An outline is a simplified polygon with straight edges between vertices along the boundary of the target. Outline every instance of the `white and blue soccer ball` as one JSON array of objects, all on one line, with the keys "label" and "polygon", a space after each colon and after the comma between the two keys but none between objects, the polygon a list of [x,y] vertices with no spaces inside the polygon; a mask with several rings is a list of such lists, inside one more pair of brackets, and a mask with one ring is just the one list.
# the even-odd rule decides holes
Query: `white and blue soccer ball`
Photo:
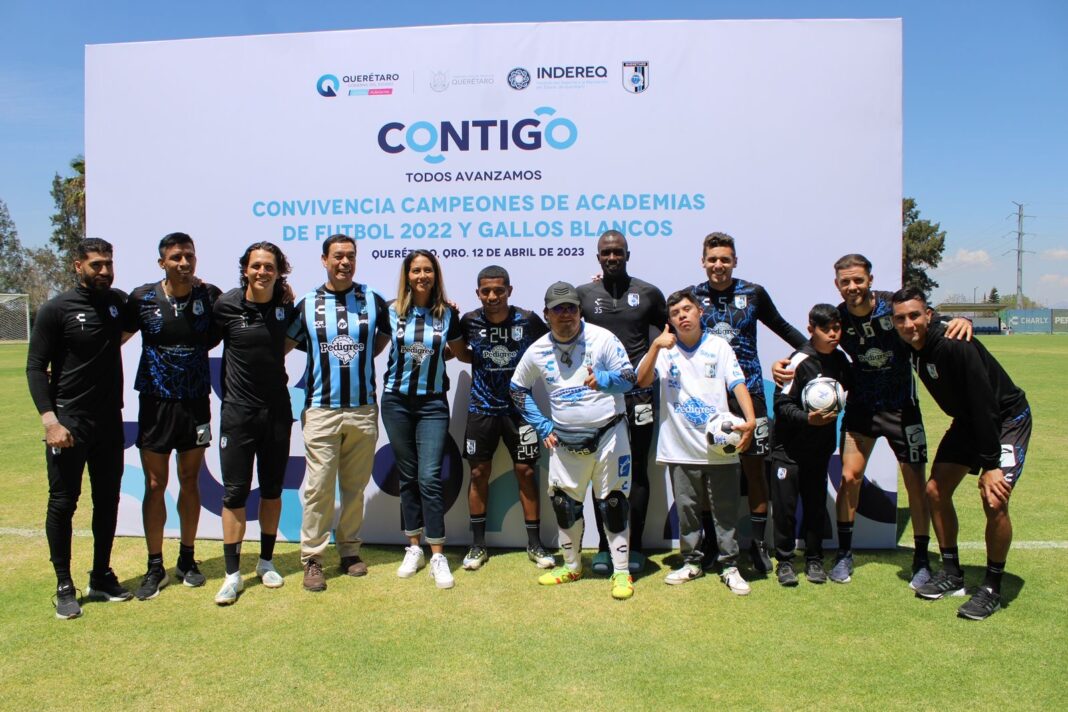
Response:
[{"label": "white and blue soccer ball", "polygon": [[709,449],[721,455],[728,455],[735,454],[743,434],[735,428],[744,424],[744,420],[729,412],[723,411],[716,413],[709,418],[706,425],[706,437]]},{"label": "white and blue soccer ball", "polygon": [[840,412],[844,407],[846,399],[846,394],[840,383],[835,379],[827,377],[817,377],[806,384],[802,391],[801,397],[802,405],[808,412],[821,412],[825,413]]}]

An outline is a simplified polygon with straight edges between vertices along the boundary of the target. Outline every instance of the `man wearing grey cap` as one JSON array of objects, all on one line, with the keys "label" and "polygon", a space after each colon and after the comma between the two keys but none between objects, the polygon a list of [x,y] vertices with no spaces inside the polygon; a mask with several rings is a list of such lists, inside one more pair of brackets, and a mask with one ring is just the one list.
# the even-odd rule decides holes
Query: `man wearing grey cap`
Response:
[{"label": "man wearing grey cap", "polygon": [[[623,600],[633,597],[633,580],[628,570],[629,542],[629,505],[627,497],[631,483],[631,455],[625,419],[624,394],[633,387],[636,375],[621,342],[610,331],[582,321],[579,296],[573,285],[557,281],[545,293],[545,317],[551,331],[532,344],[518,364],[511,382],[511,394],[518,409],[549,450],[549,495],[558,524],[565,565],[540,576],[539,584],[552,585],[576,581],[582,574],[583,499],[591,481],[595,500],[601,509],[612,558],[611,592],[614,599]],[[539,380],[545,386],[550,406],[550,417],[545,417],[532,397],[532,389]]]}]

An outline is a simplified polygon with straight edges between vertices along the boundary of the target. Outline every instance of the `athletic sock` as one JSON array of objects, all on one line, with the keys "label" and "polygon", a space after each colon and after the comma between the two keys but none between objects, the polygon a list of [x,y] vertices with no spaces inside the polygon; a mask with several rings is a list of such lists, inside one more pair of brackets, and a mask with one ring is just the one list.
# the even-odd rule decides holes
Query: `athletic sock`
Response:
[{"label": "athletic sock", "polygon": [[273,557],[273,553],[277,537],[277,533],[269,534],[261,531],[260,542],[261,546],[260,559],[264,561],[271,561]]},{"label": "athletic sock", "polygon": [[[760,513],[751,511],[750,516],[752,539],[755,541],[765,541],[766,527],[768,519],[766,512]],[[711,533],[712,540],[716,540],[714,529]],[[709,514],[709,519],[711,522],[711,514]],[[706,529],[706,535],[710,532]]]},{"label": "athletic sock", "polygon": [[960,566],[958,547],[941,548],[941,553],[944,569],[947,573],[958,577],[963,576],[963,572]]},{"label": "athletic sock", "polygon": [[149,569],[156,568],[163,568],[163,557],[162,553],[158,553],[154,554],[150,553],[148,557],[147,565]]},{"label": "athletic sock", "polygon": [[473,546],[485,548],[486,514],[483,512],[478,514],[472,513],[470,516],[470,524],[473,535]]},{"label": "athletic sock", "polygon": [[235,573],[240,570],[240,554],[241,542],[234,543],[224,543],[223,546],[225,569],[227,575]]},{"label": "athletic sock", "polygon": [[1004,571],[1005,562],[994,562],[988,558],[985,576],[982,585],[988,587],[995,593],[1000,594],[1000,586]]},{"label": "athletic sock", "polygon": [[629,525],[620,532],[605,532],[609,545],[614,572],[629,572],[629,541],[630,529]]},{"label": "athletic sock", "polygon": [[568,568],[574,571],[581,571],[582,567],[581,562],[581,544],[584,527],[584,519],[580,518],[571,527],[567,528],[560,527],[559,532],[559,538],[564,560]]},{"label": "athletic sock", "polygon": [[182,571],[187,571],[195,564],[194,555],[194,546],[192,545],[188,546],[184,544],[180,544],[177,565]]},{"label": "athletic sock", "polygon": [[847,521],[837,521],[838,547],[838,554],[841,556],[851,553],[853,531],[854,523]]},{"label": "athletic sock", "polygon": [[533,520],[524,520],[524,524],[528,541],[528,547],[536,547],[541,546],[540,533],[540,520],[535,519]]},{"label": "athletic sock", "polygon": [[929,536],[914,536],[914,546],[913,569],[918,570],[924,567],[930,568],[928,549],[930,538]]}]

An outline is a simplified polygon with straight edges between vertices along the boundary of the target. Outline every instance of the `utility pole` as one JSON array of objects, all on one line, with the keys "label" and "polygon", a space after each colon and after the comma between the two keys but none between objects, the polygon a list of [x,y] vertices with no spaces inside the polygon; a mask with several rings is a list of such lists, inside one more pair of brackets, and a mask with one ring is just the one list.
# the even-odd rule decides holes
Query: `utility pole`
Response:
[{"label": "utility pole", "polygon": [[1016,309],[1023,309],[1023,293],[1022,289],[1023,279],[1023,242],[1024,235],[1023,224],[1024,217],[1034,217],[1025,215],[1023,211],[1024,204],[1012,201],[1017,207],[1017,246],[1016,250],[1017,256],[1017,280],[1015,306]]}]

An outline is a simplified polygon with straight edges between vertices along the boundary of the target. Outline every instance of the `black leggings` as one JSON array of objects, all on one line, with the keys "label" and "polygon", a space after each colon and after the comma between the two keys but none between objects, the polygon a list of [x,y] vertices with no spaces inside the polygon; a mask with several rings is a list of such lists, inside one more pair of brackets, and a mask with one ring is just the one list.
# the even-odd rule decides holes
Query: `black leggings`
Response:
[{"label": "black leggings", "polygon": [[75,440],[74,447],[59,449],[45,448],[49,491],[45,528],[51,559],[58,580],[70,579],[72,522],[81,491],[83,469],[88,466],[93,506],[92,529],[94,540],[93,572],[104,573],[109,567],[116,527],[123,465],[124,438],[120,412],[111,416],[103,416],[91,420],[62,417],[60,421],[72,434]]}]

